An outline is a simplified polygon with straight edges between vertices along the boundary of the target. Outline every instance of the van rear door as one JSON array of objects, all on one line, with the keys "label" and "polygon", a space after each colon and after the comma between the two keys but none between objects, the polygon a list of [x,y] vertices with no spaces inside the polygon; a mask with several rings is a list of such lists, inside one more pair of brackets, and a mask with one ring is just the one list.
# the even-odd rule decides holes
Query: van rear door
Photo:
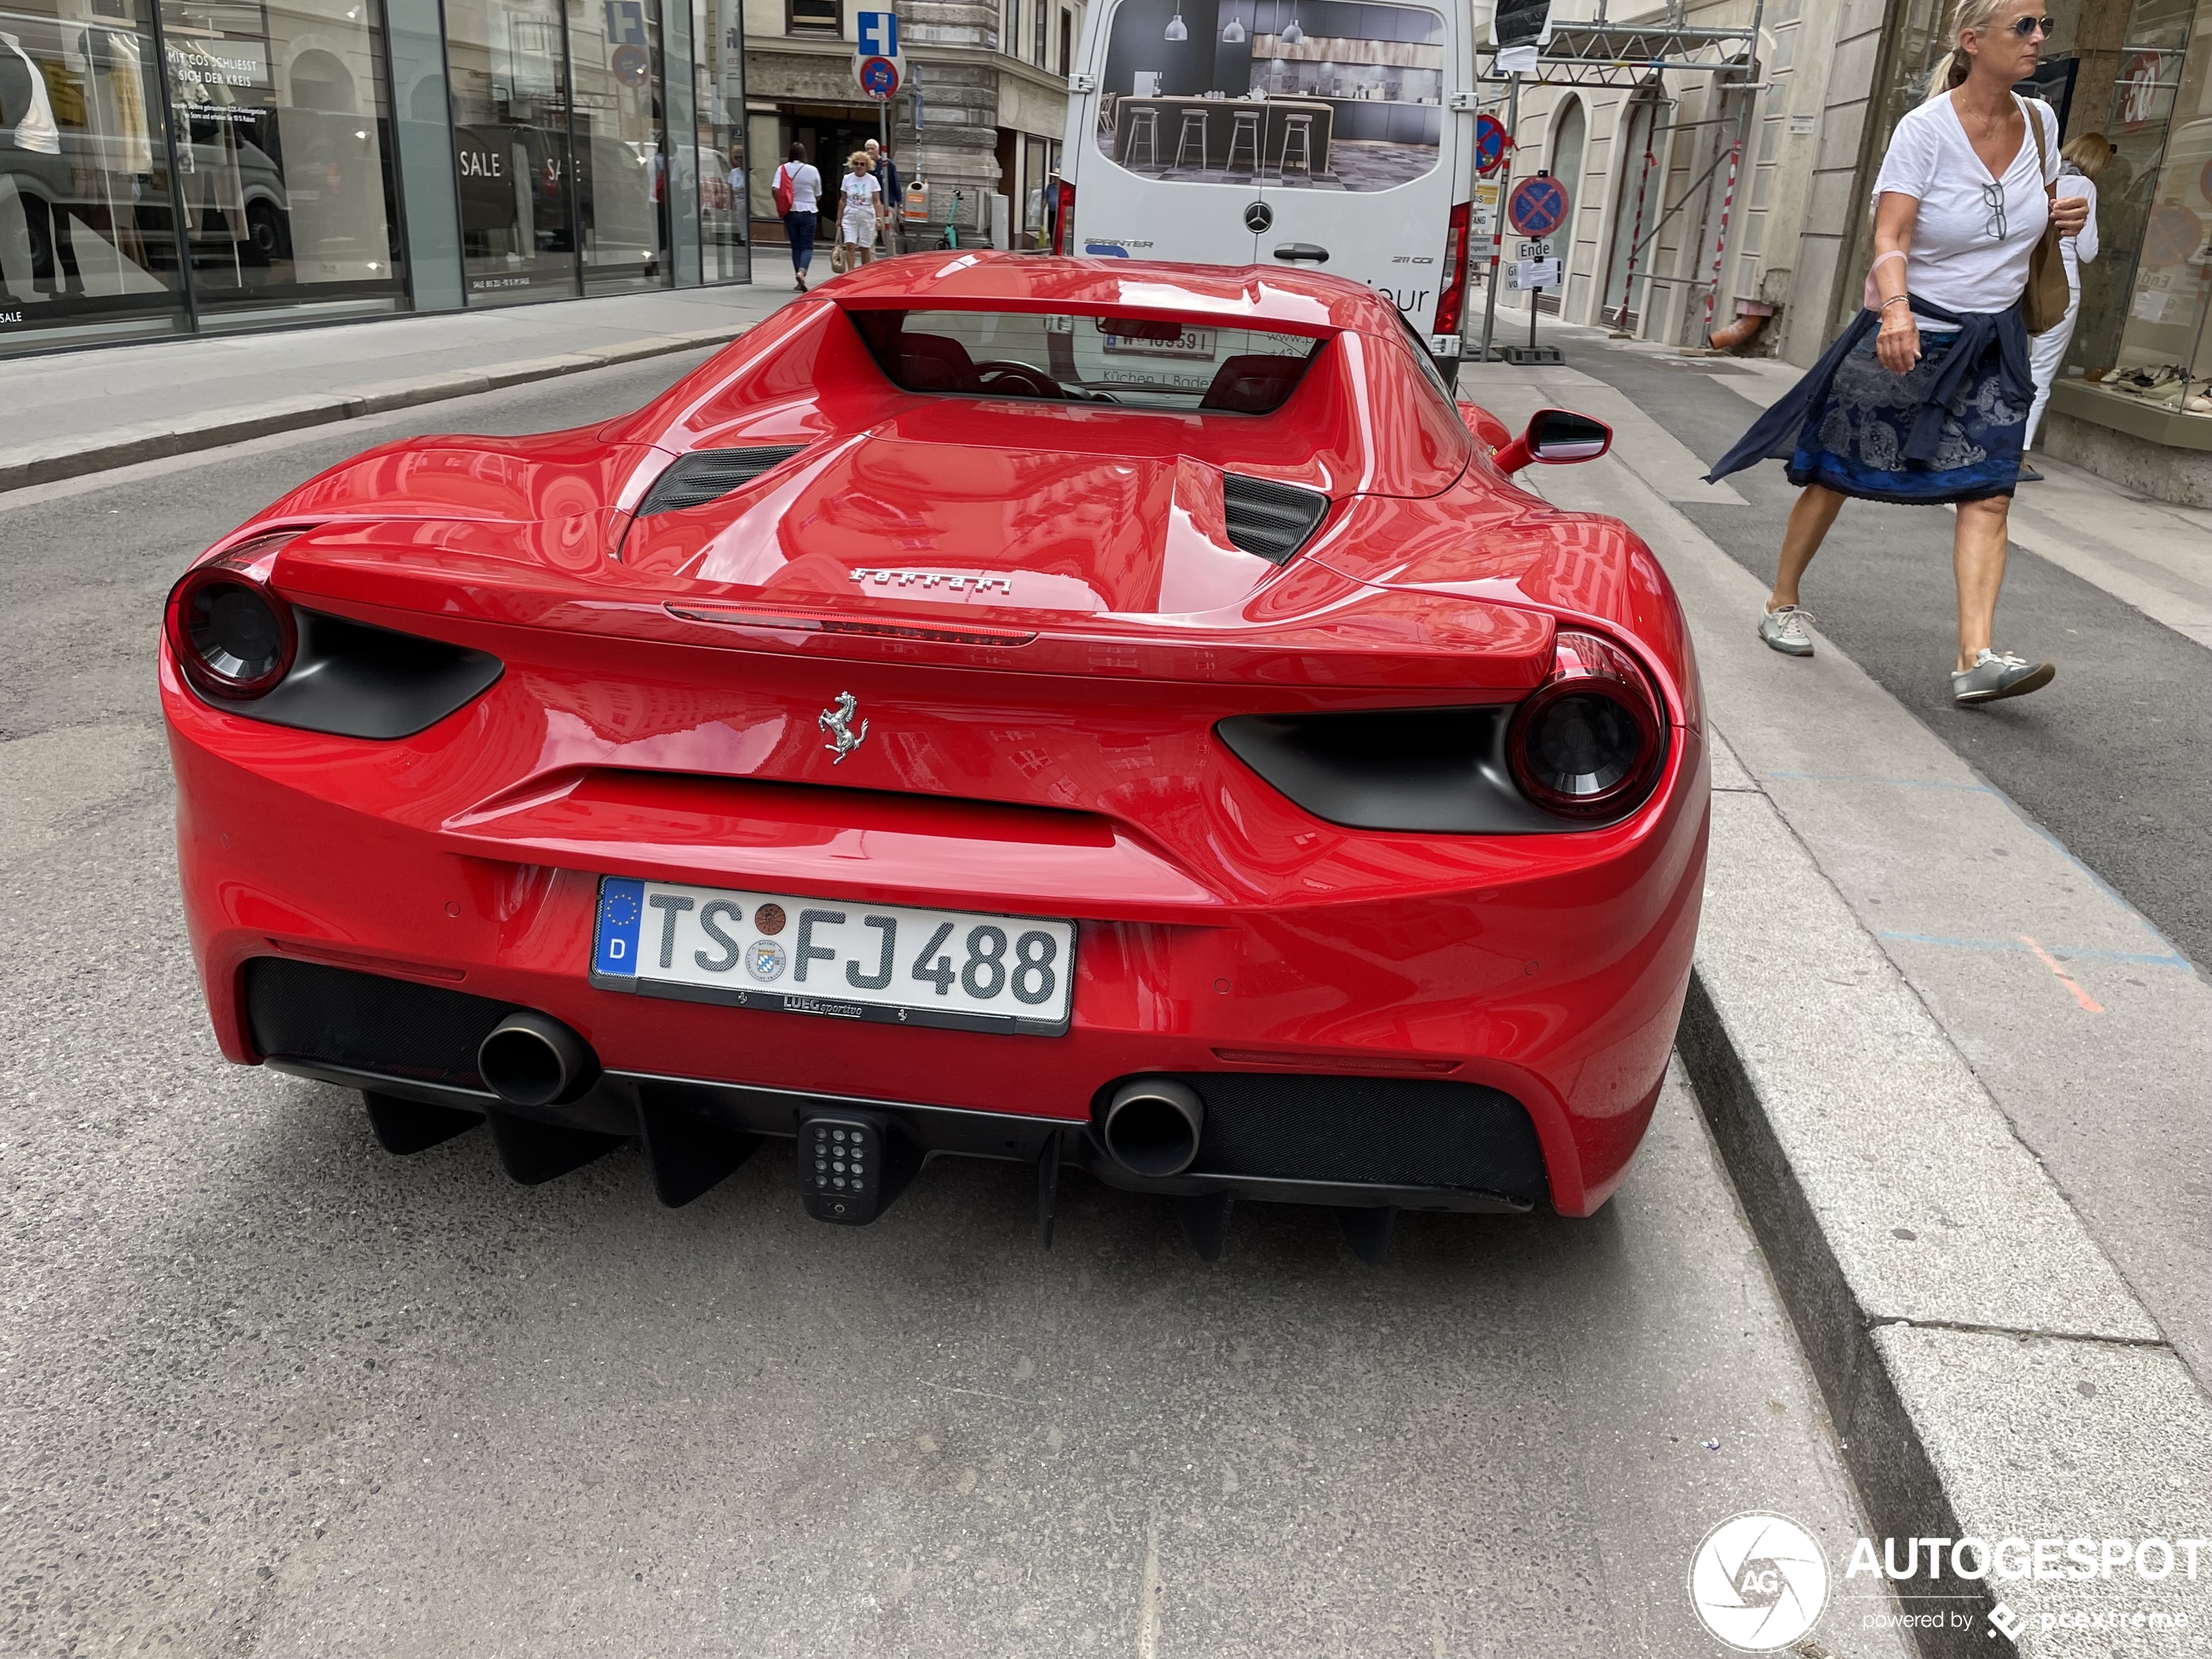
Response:
[{"label": "van rear door", "polygon": [[1091,95],[1071,98],[1068,146],[1077,194],[1075,253],[1193,262],[1295,264],[1352,277],[1390,295],[1424,337],[1433,321],[1453,205],[1467,197],[1473,115],[1448,108],[1450,90],[1473,84],[1465,9],[1366,0],[1121,0],[1092,8],[1085,30]]}]

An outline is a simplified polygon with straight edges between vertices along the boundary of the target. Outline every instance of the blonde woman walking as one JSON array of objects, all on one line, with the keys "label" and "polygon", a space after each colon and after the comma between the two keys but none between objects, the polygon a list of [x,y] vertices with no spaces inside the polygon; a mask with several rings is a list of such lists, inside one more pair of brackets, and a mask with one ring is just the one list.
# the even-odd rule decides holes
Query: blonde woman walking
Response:
[{"label": "blonde woman walking", "polygon": [[870,260],[876,236],[877,205],[881,192],[872,158],[864,150],[853,152],[848,158],[848,171],[842,182],[840,222],[845,270],[855,270]]},{"label": "blonde woman walking", "polygon": [[[2033,337],[2031,348],[2031,369],[2036,390],[2027,423],[2023,448],[2032,451],[2051,396],[2052,388],[2075,328],[2081,301],[2080,266],[2094,262],[2099,253],[2097,179],[2117,151],[2101,132],[2080,134],[2061,150],[2061,172],[2054,187],[2057,198],[2080,198],[2088,205],[2081,230],[2062,239],[2060,246],[2069,290],[2069,304],[2061,322],[2043,334]],[[2043,475],[2024,462],[2020,475],[2022,482],[2041,482]]]},{"label": "blonde woman walking", "polygon": [[1777,578],[1757,632],[1772,649],[1797,658],[1813,654],[1798,584],[1846,498],[1957,506],[1952,559],[1959,600],[1953,700],[1965,706],[2028,693],[2051,683],[2054,667],[1994,650],[1992,631],[2006,560],[2006,522],[2034,390],[2021,307],[2033,250],[2049,221],[2071,236],[2086,223],[2087,202],[2051,195],[2059,168],[2056,119],[2047,105],[2015,96],[2013,84],[2033,75],[2053,24],[2037,0],[1959,0],[1952,30],[1954,50],[1936,71],[1932,98],[1898,123],[1877,181],[1874,246],[1867,304],[1813,368],[1707,475],[1711,482],[1769,457],[1785,459],[1789,480],[1802,489],[1785,529]]}]

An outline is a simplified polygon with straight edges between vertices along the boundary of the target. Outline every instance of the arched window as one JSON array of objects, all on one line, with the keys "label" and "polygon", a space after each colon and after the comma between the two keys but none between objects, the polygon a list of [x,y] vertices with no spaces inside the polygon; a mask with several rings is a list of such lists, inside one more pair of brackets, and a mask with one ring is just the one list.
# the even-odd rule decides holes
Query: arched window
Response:
[{"label": "arched window", "polygon": [[[1551,121],[1544,166],[1567,190],[1569,204],[1568,216],[1554,233],[1554,253],[1564,277],[1575,258],[1574,229],[1581,203],[1581,174],[1587,133],[1587,115],[1580,98],[1569,97],[1555,110]],[[1561,308],[1561,289],[1542,290],[1536,301],[1541,311],[1555,314]]]}]

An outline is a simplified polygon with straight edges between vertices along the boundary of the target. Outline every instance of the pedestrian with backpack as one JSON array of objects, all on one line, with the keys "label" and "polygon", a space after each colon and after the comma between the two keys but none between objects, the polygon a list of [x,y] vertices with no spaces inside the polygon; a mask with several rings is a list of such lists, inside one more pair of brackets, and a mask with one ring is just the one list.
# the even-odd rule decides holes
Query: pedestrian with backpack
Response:
[{"label": "pedestrian with backpack", "polygon": [[806,162],[804,145],[795,141],[791,146],[787,161],[778,168],[772,185],[773,203],[786,231],[798,292],[806,292],[818,224],[821,180],[817,170]]}]

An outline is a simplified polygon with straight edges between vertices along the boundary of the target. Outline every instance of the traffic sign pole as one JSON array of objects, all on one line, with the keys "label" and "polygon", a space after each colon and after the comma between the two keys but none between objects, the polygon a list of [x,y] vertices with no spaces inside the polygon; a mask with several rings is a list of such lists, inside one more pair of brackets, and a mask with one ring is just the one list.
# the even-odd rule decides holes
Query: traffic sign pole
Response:
[{"label": "traffic sign pole", "polygon": [[1527,349],[1509,348],[1506,354],[1510,361],[1528,363],[1561,361],[1556,347],[1540,350],[1537,345],[1538,309],[1534,295],[1557,281],[1559,273],[1551,267],[1549,235],[1555,230],[1567,226],[1571,251],[1571,196],[1565,184],[1541,170],[1514,187],[1507,203],[1507,221],[1518,234],[1533,239],[1520,243],[1514,271],[1516,290],[1528,294],[1530,339]]},{"label": "traffic sign pole", "polygon": [[1507,142],[1501,168],[1498,211],[1494,218],[1491,253],[1480,361],[1486,363],[1494,361],[1493,347],[1505,206],[1511,182],[1512,163],[1511,135],[1517,128],[1518,98],[1521,77],[1518,71],[1510,76],[1507,125]]}]

